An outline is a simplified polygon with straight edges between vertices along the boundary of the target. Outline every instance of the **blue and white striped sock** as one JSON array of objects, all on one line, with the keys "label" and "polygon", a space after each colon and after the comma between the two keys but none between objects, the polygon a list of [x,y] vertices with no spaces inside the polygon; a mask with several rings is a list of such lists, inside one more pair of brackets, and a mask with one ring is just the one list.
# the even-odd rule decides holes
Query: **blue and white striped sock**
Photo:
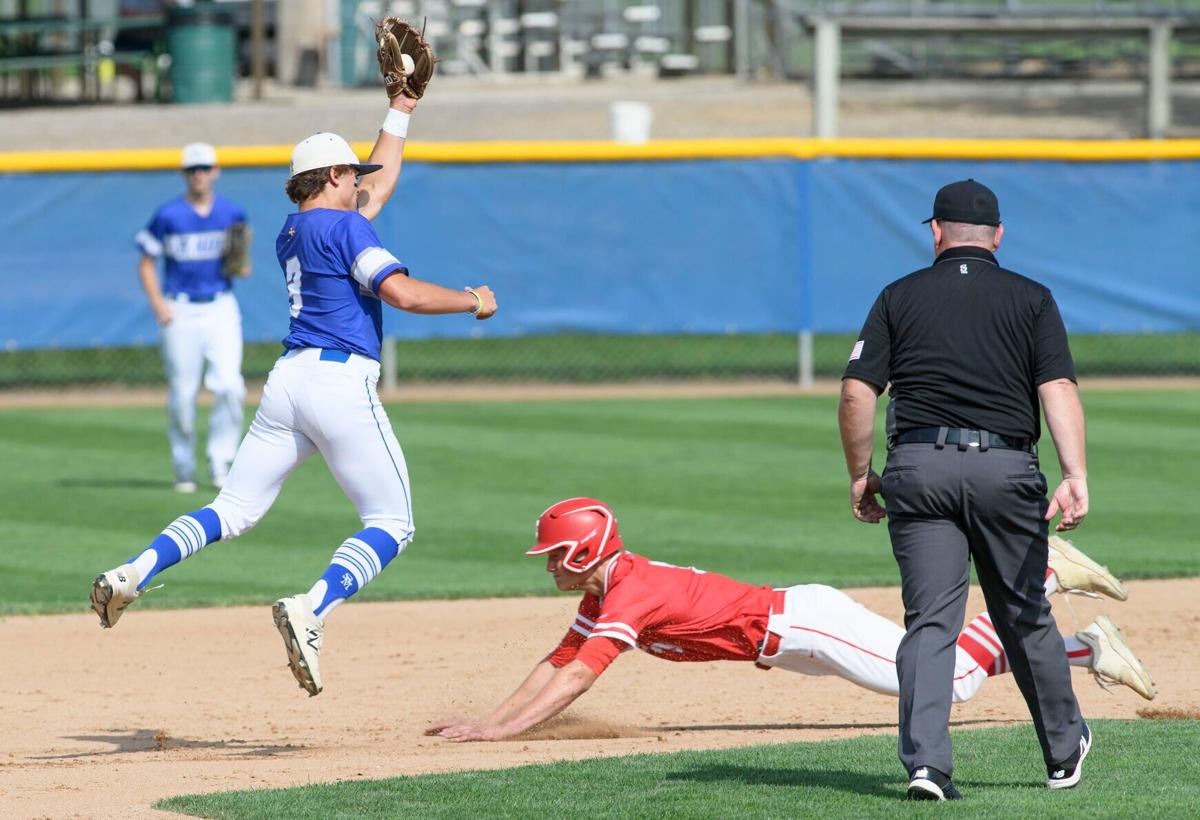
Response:
[{"label": "blue and white striped sock", "polygon": [[328,568],[308,593],[316,616],[321,618],[347,598],[352,596],[380,573],[399,552],[398,542],[383,529],[369,527],[348,538],[335,552]]},{"label": "blue and white striped sock", "polygon": [[211,508],[207,507],[178,517],[139,555],[129,561],[140,576],[139,591],[159,572],[193,555],[209,544],[221,539],[222,529],[219,517]]}]

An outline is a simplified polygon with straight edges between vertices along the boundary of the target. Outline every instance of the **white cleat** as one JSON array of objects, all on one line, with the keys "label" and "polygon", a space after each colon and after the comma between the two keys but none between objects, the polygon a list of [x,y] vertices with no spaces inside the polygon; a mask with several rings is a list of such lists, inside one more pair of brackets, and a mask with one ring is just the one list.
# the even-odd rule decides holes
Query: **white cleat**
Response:
[{"label": "white cleat", "polygon": [[1125,642],[1118,628],[1107,615],[1100,615],[1093,623],[1076,633],[1076,638],[1088,646],[1092,651],[1091,671],[1103,688],[1107,684],[1119,684],[1129,687],[1147,700],[1152,700],[1156,695],[1156,690],[1150,675]]},{"label": "white cleat", "polygon": [[1097,563],[1068,541],[1056,535],[1050,535],[1049,540],[1049,567],[1057,577],[1060,589],[1064,592],[1074,592],[1094,595],[1099,593],[1119,601],[1127,601],[1128,595],[1120,581],[1105,567]]},{"label": "white cleat", "polygon": [[273,606],[274,622],[284,640],[289,666],[299,684],[311,697],[320,693],[323,688],[319,667],[318,657],[323,641],[324,623],[313,614],[310,598],[305,593],[280,599]]},{"label": "white cleat", "polygon": [[112,628],[129,605],[139,597],[138,585],[141,579],[131,564],[125,564],[97,576],[93,583],[91,595],[91,607],[99,617],[101,628]]},{"label": "white cleat", "polygon": [[183,494],[188,494],[196,492],[198,488],[196,483],[193,481],[177,481],[174,485],[175,492]]}]

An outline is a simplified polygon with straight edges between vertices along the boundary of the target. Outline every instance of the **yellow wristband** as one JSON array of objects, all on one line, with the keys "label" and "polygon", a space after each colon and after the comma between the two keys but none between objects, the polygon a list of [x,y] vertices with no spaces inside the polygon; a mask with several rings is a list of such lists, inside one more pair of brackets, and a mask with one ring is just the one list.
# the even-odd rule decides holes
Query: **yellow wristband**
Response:
[{"label": "yellow wristband", "polygon": [[484,306],[484,301],[478,292],[472,288],[467,287],[463,289],[474,296],[477,301],[477,304],[474,310],[470,310],[469,312],[476,315],[481,312]]}]

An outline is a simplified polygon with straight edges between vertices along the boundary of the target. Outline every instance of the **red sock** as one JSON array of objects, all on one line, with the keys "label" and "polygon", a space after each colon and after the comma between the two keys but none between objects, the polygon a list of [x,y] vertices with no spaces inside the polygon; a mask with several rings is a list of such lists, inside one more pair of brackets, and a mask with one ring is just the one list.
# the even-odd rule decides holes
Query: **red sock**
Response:
[{"label": "red sock", "polygon": [[983,668],[987,670],[988,676],[1010,672],[1002,645],[992,625],[989,615],[985,612],[981,614],[968,623],[959,637],[957,643],[965,651]]}]

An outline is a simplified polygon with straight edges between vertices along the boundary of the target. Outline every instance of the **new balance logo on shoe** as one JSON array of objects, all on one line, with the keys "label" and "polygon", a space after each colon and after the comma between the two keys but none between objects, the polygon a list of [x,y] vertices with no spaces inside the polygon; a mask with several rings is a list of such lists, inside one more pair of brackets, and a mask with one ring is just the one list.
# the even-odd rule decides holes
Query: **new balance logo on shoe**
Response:
[{"label": "new balance logo on shoe", "polygon": [[939,770],[925,766],[920,766],[912,771],[906,796],[910,800],[937,801],[954,800],[961,799],[961,795],[948,777]]},{"label": "new balance logo on shoe", "polygon": [[1047,769],[1047,778],[1046,785],[1052,789],[1063,789],[1073,787],[1081,781],[1083,763],[1089,752],[1092,745],[1092,734],[1088,725],[1084,723],[1078,751],[1072,758]]},{"label": "new balance logo on shoe", "polygon": [[311,697],[319,694],[323,688],[319,667],[319,654],[323,641],[323,626],[313,613],[311,603],[307,595],[297,595],[277,600],[273,607],[274,622],[283,639],[288,658],[288,664],[297,682]]}]

